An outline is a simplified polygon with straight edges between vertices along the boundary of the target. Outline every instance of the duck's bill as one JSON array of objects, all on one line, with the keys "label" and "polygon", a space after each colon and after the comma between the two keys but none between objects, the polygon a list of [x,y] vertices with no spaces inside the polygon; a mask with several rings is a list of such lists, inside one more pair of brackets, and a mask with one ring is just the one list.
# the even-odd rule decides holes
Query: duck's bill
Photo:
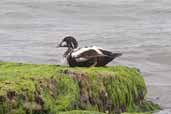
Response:
[{"label": "duck's bill", "polygon": [[62,45],[60,44],[56,46],[56,48],[67,47],[66,45]]},{"label": "duck's bill", "polygon": [[56,48],[65,47],[61,44],[63,43],[59,43],[56,47]]},{"label": "duck's bill", "polygon": [[62,46],[57,45],[56,48],[60,48]]},{"label": "duck's bill", "polygon": [[62,42],[56,46],[58,48],[63,47],[67,47],[67,46],[66,42]]}]

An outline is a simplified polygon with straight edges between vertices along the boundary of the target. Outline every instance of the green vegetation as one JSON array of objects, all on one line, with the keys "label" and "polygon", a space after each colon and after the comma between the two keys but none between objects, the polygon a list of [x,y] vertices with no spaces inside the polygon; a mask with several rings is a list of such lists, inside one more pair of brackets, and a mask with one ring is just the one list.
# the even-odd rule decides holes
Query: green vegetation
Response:
[{"label": "green vegetation", "polygon": [[[75,111],[71,111],[61,112],[57,114],[106,114],[108,113],[104,113],[92,111],[87,111],[77,110],[73,110]],[[152,113],[147,113],[149,112],[145,113],[141,112],[143,113],[121,113],[124,114],[150,114]]]},{"label": "green vegetation", "polygon": [[124,114],[152,114],[149,112],[144,112],[146,113],[140,112],[142,113],[121,113]]},{"label": "green vegetation", "polygon": [[[147,92],[143,77],[136,68],[131,68],[123,66],[106,67],[102,67],[80,68],[79,67],[73,68],[63,66],[51,65],[37,65],[31,64],[9,63],[0,62],[0,114],[104,114],[99,112],[104,112],[114,114],[114,113],[131,112],[147,112],[145,113],[123,113],[126,114],[150,114],[147,113],[159,109],[159,106],[149,101],[145,101],[145,96]],[[80,110],[89,110],[87,111],[78,111]]]},{"label": "green vegetation", "polygon": [[94,111],[85,111],[79,110],[76,110],[72,111],[60,112],[57,114],[107,114],[105,113],[98,112]]}]

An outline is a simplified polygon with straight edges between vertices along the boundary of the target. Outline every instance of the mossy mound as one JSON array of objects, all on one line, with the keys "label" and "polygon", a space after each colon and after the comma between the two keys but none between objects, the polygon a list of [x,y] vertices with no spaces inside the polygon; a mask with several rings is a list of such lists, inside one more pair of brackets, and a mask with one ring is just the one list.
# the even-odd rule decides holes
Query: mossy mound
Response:
[{"label": "mossy mound", "polygon": [[[75,110],[73,111],[60,112],[57,114],[106,114],[108,113],[104,113],[93,111],[85,111],[79,110]],[[121,113],[124,114],[150,114],[152,113],[144,112],[146,113],[141,112],[143,113]]]},{"label": "mossy mound", "polygon": [[149,112],[144,112],[146,113],[141,112],[139,113],[121,113],[124,114],[152,114]]},{"label": "mossy mound", "polygon": [[60,112],[57,114],[105,114],[107,113],[103,113],[95,111],[85,111],[79,110],[76,110],[72,111]]},{"label": "mossy mound", "polygon": [[80,110],[88,110],[95,111],[112,113],[131,112],[146,112],[155,110],[159,106],[145,100],[145,96],[147,92],[143,77],[136,68],[131,68],[123,66],[108,67],[88,68],[71,68],[62,66],[50,65],[40,65],[13,63],[5,63],[1,62],[0,65],[0,114],[56,114],[60,112],[82,109]]}]

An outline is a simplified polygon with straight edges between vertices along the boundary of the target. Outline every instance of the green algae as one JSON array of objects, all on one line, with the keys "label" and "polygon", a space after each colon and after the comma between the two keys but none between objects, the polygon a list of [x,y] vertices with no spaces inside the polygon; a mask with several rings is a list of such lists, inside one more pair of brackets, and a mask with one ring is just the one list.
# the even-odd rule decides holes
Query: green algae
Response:
[{"label": "green algae", "polygon": [[139,113],[137,112],[133,113],[129,113],[125,112],[127,113],[121,113],[124,114],[152,114],[149,112],[144,112],[146,113],[141,112]]},{"label": "green algae", "polygon": [[[66,67],[67,66],[47,65],[24,64],[16,63],[8,63],[0,62],[0,114],[55,114],[60,112],[65,114],[65,111],[73,113],[79,113],[79,111],[70,111],[73,110],[78,110],[101,111],[96,114],[101,114],[100,112],[116,113],[127,112],[150,112],[160,108],[159,106],[145,100],[145,98],[147,91],[144,80],[139,71],[135,68],[130,68],[125,66],[103,67],[80,68],[78,67],[74,68]],[[90,112],[84,111],[80,113],[88,114]]]},{"label": "green algae", "polygon": [[93,111],[87,111],[79,110],[75,110],[73,111],[69,111],[56,113],[59,114],[106,114],[104,113]]},{"label": "green algae", "polygon": [[[59,114],[106,114],[108,113],[104,113],[92,111],[87,111],[79,110],[75,110],[73,111],[69,111],[56,113]],[[121,113],[124,114],[152,114],[148,112],[146,113]]]}]

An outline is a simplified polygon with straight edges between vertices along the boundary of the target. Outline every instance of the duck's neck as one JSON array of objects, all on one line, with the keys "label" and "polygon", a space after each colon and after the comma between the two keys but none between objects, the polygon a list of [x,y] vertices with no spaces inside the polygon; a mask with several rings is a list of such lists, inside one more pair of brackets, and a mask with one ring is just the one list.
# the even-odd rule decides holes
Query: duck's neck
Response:
[{"label": "duck's neck", "polygon": [[73,48],[68,48],[66,52],[64,53],[64,57],[67,57],[68,56],[71,51],[72,53]]}]

